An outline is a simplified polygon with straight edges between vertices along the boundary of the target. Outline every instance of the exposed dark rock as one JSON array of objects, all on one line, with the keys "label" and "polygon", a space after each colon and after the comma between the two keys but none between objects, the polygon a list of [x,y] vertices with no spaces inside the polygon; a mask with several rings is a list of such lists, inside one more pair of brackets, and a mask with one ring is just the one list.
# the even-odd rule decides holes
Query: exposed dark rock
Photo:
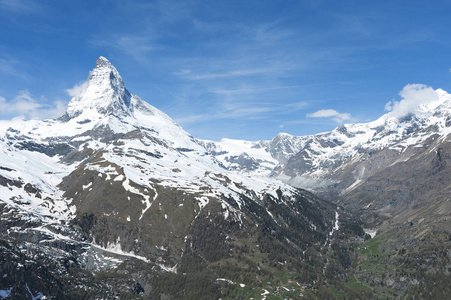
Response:
[{"label": "exposed dark rock", "polygon": [[0,185],[7,187],[10,186],[14,186],[20,188],[23,186],[23,182],[18,180],[9,179],[1,175],[0,176]]},{"label": "exposed dark rock", "polygon": [[56,155],[60,155],[63,156],[71,152],[73,149],[71,146],[65,143],[61,143],[57,144],[50,143],[45,145],[37,143],[30,141],[24,141],[16,144],[15,143],[15,147],[19,150],[27,150],[29,151],[42,153],[52,157]]}]

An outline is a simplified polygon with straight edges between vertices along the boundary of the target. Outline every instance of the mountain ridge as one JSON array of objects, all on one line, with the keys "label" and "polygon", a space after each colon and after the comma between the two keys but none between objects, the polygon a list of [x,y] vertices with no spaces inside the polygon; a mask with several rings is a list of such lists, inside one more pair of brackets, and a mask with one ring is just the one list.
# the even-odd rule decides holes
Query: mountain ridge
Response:
[{"label": "mountain ridge", "polygon": [[[333,131],[304,136],[295,136],[285,133],[280,133],[270,141],[261,141],[253,143],[264,145],[265,152],[270,153],[273,160],[272,164],[274,167],[271,176],[275,177],[292,185],[318,192],[327,197],[324,188],[338,184],[333,179],[341,169],[346,168],[346,164],[352,164],[366,155],[374,153],[386,148],[396,150],[400,155],[409,146],[421,144],[434,134],[445,136],[451,133],[451,95],[440,89],[434,91],[437,98],[416,107],[415,112],[410,112],[403,115],[395,115],[392,111],[375,120],[367,123],[345,124],[338,126]],[[357,181],[367,177],[371,172],[367,170],[359,170],[360,174],[353,174],[354,180],[341,186],[334,195],[336,197],[345,192],[351,191],[358,183]],[[241,154],[237,147],[233,152],[236,157],[243,153],[250,154],[243,150]],[[220,149],[222,142],[215,142]]]}]

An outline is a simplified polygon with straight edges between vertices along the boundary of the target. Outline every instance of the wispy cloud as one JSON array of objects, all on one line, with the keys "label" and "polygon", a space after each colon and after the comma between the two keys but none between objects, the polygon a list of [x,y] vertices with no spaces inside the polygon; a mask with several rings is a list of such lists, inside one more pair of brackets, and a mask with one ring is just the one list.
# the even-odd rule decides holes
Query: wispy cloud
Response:
[{"label": "wispy cloud", "polygon": [[224,90],[214,90],[210,91],[211,93],[220,94],[230,95],[237,94],[242,94],[257,93],[275,90],[280,90],[297,88],[301,86],[295,85],[297,86],[282,86],[270,87],[252,88],[244,89]]},{"label": "wispy cloud", "polygon": [[261,69],[248,69],[236,70],[219,73],[211,73],[199,74],[195,75],[190,71],[186,70],[182,70],[173,74],[186,78],[190,80],[205,80],[225,78],[231,78],[247,76],[270,72],[272,70],[268,69],[263,69],[265,68]]},{"label": "wispy cloud", "polygon": [[112,48],[124,54],[128,55],[137,60],[142,60],[146,59],[149,52],[158,48],[157,46],[153,44],[151,40],[148,36],[143,36],[124,35],[120,36],[112,36],[108,38],[101,38],[95,37],[91,38],[88,42],[93,46],[99,48],[106,48],[104,49]]},{"label": "wispy cloud", "polygon": [[246,103],[231,101],[224,101],[215,105],[213,110],[198,114],[189,115],[185,114],[179,117],[175,117],[176,121],[180,124],[184,125],[198,123],[204,123],[210,120],[230,119],[233,120],[254,120],[272,117],[287,115],[297,111],[302,110],[309,105],[307,102],[298,102],[286,104],[280,104],[268,102],[244,102]]},{"label": "wispy cloud", "polygon": [[67,106],[67,102],[61,100],[57,100],[50,104],[46,104],[42,106],[42,107],[36,110],[29,112],[29,117],[32,119],[51,119],[60,117],[64,115],[66,111]]},{"label": "wispy cloud", "polygon": [[19,61],[11,57],[2,57],[4,58],[0,58],[0,72],[4,73],[5,74],[17,77],[24,79],[27,79],[28,77],[19,67],[20,63]]},{"label": "wispy cloud", "polygon": [[54,118],[62,116],[65,112],[66,106],[66,102],[58,100],[53,102],[51,105],[47,104],[43,104],[43,101],[39,101],[33,98],[27,90],[23,90],[18,93],[12,100],[8,100],[0,96],[0,116],[8,118],[16,118],[18,117],[28,119],[35,119]]},{"label": "wispy cloud", "polygon": [[347,120],[351,119],[351,115],[348,113],[341,113],[333,109],[322,109],[310,114],[305,115],[308,118],[329,118],[340,124]]},{"label": "wispy cloud", "polygon": [[309,106],[309,103],[306,101],[300,101],[298,102],[286,104],[284,106],[289,109],[295,111],[303,109]]},{"label": "wispy cloud", "polygon": [[235,107],[231,107],[228,109],[217,114],[217,117],[224,119],[230,119],[245,118],[250,119],[248,118],[257,119],[262,118],[264,114],[270,113],[275,111],[278,109],[277,108],[269,106],[246,106],[242,107],[239,106]]},{"label": "wispy cloud", "polygon": [[40,10],[39,2],[38,1],[26,0],[0,0],[0,7],[5,10],[10,12],[23,14],[27,14],[36,12]]},{"label": "wispy cloud", "polygon": [[272,46],[276,45],[285,39],[289,38],[294,35],[294,32],[290,29],[280,26],[280,19],[270,23],[262,24],[258,25],[255,29],[255,41],[259,42],[260,46]]},{"label": "wispy cloud", "polygon": [[14,97],[11,101],[7,101],[4,97],[0,97],[0,110],[2,114],[27,114],[38,109],[43,106],[39,102],[32,98],[29,92],[25,90],[20,91],[18,95]]}]

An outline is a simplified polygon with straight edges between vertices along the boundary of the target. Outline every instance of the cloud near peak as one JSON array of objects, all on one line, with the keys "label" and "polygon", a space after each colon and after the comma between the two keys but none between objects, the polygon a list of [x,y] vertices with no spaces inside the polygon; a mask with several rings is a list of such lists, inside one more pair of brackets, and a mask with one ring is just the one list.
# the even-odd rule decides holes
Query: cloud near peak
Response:
[{"label": "cloud near peak", "polygon": [[76,96],[85,90],[87,90],[86,89],[88,85],[88,81],[83,81],[85,82],[81,82],[75,85],[71,88],[65,90],[65,91],[70,97],[74,97]]},{"label": "cloud near peak", "polygon": [[336,122],[340,124],[347,120],[351,119],[351,115],[348,113],[341,113],[333,109],[322,109],[310,114],[307,114],[306,117],[311,118],[330,118]]},{"label": "cloud near peak", "polygon": [[64,101],[57,100],[50,104],[44,104],[39,102],[31,96],[28,90],[23,90],[18,93],[12,100],[8,100],[0,96],[0,118],[4,118],[11,119],[15,118],[34,119],[56,118],[61,116],[65,113],[66,105]]},{"label": "cloud near peak", "polygon": [[414,114],[418,111],[418,107],[424,104],[432,102],[438,100],[439,96],[436,91],[432,88],[426,85],[422,84],[408,84],[401,90],[399,94],[402,99],[399,101],[392,100],[385,104],[385,110],[391,111],[393,117],[399,118],[405,116],[409,114]]}]

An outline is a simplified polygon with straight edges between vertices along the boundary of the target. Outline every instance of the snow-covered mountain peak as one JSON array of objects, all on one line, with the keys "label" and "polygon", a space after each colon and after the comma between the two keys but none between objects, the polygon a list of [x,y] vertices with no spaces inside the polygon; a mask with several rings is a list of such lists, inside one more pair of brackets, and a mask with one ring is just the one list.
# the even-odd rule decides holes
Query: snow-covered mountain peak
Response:
[{"label": "snow-covered mountain peak", "polygon": [[96,68],[99,67],[103,66],[112,68],[116,69],[114,67],[108,59],[102,56],[101,56],[97,59],[96,64]]},{"label": "snow-covered mountain peak", "polygon": [[74,97],[70,101],[67,108],[67,115],[72,118],[88,113],[98,113],[104,115],[128,115],[130,111],[131,95],[125,87],[123,80],[116,68],[105,58],[101,56],[97,59],[95,67],[89,74],[87,81],[80,86],[80,92]]}]

